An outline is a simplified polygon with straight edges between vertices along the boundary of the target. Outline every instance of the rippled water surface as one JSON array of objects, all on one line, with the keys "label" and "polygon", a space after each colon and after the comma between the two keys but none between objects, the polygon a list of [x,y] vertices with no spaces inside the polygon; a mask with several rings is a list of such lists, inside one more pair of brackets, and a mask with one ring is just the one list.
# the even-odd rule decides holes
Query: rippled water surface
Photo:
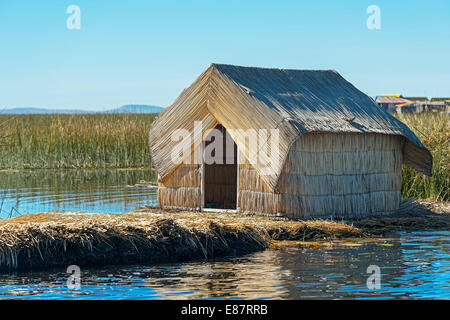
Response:
[{"label": "rippled water surface", "polygon": [[[81,286],[79,290],[68,290],[66,283],[69,275],[62,269],[49,272],[0,275],[0,298],[103,299],[186,299],[190,298],[205,299],[223,298],[244,299],[326,299],[330,298],[351,299],[450,299],[450,232],[416,232],[414,233],[400,233],[398,238],[382,242],[364,242],[360,246],[312,247],[300,247],[283,250],[268,250],[236,258],[228,258],[214,261],[150,266],[140,265],[81,270]],[[368,265],[378,265],[381,270],[381,288],[374,290],[367,289]]]},{"label": "rippled water surface", "polygon": [[0,172],[0,218],[6,218],[23,214],[65,210],[72,211],[104,212],[109,213],[123,213],[131,211],[138,206],[156,204],[156,189],[143,186],[138,182],[154,182],[156,178],[155,172],[151,170],[140,170],[134,169],[128,170],[107,169],[103,170],[37,170]]}]

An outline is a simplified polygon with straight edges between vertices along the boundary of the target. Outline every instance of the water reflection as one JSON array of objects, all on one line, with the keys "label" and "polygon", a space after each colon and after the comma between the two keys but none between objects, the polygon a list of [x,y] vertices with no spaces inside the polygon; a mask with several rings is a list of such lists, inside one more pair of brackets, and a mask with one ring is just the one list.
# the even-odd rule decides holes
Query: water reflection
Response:
[{"label": "water reflection", "polygon": [[118,213],[129,212],[137,206],[156,204],[156,188],[136,187],[135,184],[142,180],[147,181],[156,181],[156,173],[151,170],[128,170],[106,169],[104,170],[36,170],[12,172],[0,172],[0,219],[27,213],[34,213],[61,210]]},{"label": "water reflection", "polygon": [[284,279],[290,275],[290,271],[282,269],[280,258],[280,251],[267,250],[245,257],[207,263],[185,264],[174,268],[170,267],[163,269],[153,270],[148,273],[150,280],[146,286],[153,288],[161,288],[160,292],[164,297],[173,299],[177,298],[204,299],[224,298],[243,299],[277,299],[288,297],[289,293]]},{"label": "water reflection", "polygon": [[[222,298],[245,299],[348,299],[433,298],[450,299],[450,232],[423,232],[421,233],[401,233],[398,238],[385,243],[365,243],[356,247],[308,247],[290,248],[286,250],[268,250],[243,257],[231,258],[207,262],[198,262],[166,265],[113,267],[82,270],[82,288],[77,291],[68,290],[65,285],[67,276],[62,269],[52,272],[0,275],[0,297],[7,298],[121,299],[209,299]],[[381,289],[373,291],[367,288],[367,266],[375,264],[381,268]]]}]

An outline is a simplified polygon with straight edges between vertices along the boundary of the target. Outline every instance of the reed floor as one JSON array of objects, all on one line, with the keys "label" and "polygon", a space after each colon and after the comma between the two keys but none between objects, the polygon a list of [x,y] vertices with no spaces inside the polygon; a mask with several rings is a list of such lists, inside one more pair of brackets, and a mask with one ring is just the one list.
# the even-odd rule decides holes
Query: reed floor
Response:
[{"label": "reed floor", "polygon": [[165,210],[149,207],[141,207],[130,213],[117,214],[68,212],[53,212],[25,215],[0,221],[0,272],[25,271],[68,266],[75,263],[81,267],[112,264],[157,263],[179,262],[245,254],[271,247],[282,247],[281,243],[301,245],[310,242],[318,243],[322,242],[331,243],[345,240],[374,238],[379,239],[392,231],[437,230],[450,230],[450,206],[446,204],[438,204],[426,202],[404,201],[399,212],[391,215],[374,217],[356,221],[304,220],[295,221],[279,218],[227,212],[220,213]]}]

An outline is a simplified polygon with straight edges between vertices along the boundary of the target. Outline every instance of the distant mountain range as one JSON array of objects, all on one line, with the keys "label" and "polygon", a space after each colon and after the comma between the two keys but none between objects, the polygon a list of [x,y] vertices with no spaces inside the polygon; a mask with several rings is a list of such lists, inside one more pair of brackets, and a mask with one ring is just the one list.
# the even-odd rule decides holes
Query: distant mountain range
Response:
[{"label": "distant mountain range", "polygon": [[4,109],[0,109],[0,114],[80,114],[103,113],[160,113],[163,109],[162,107],[149,105],[124,105],[118,108],[104,111],[97,111],[70,109],[57,109],[35,108],[18,108]]},{"label": "distant mountain range", "polygon": [[149,105],[124,105],[119,108],[106,111],[104,112],[107,113],[158,113],[162,111],[163,109],[162,107]]}]

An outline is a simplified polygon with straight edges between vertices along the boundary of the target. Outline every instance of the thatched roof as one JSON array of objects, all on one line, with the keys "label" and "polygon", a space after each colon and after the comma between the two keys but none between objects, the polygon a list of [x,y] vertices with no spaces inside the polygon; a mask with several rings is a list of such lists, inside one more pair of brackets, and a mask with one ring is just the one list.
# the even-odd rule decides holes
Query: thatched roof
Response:
[{"label": "thatched roof", "polygon": [[[171,161],[171,154],[178,141],[172,141],[171,134],[174,130],[182,128],[193,132],[194,121],[202,121],[204,130],[212,128],[219,122],[227,129],[280,129],[280,140],[279,161],[271,165],[272,175],[265,175],[264,179],[270,187],[275,188],[291,144],[301,135],[312,132],[357,133],[375,133],[405,136],[406,142],[404,152],[404,162],[427,175],[431,175],[432,159],[431,154],[407,126],[380,108],[366,95],[360,91],[333,70],[297,70],[244,67],[231,65],[213,64],[204,71],[194,83],[183,91],[173,104],[166,108],[155,121],[150,132],[150,148],[154,165],[163,181],[178,166]],[[240,149],[248,156],[245,149],[245,137],[235,132],[232,137]],[[202,137],[197,136],[193,137],[195,146],[200,145]],[[255,167],[258,171],[263,168]]]}]

